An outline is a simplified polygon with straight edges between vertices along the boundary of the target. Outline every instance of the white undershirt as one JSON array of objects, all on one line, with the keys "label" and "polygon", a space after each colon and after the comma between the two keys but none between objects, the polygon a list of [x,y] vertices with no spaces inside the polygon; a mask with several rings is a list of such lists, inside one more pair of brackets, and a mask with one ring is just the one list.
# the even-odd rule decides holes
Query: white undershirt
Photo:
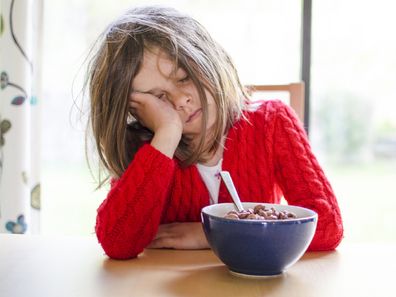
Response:
[{"label": "white undershirt", "polygon": [[[208,166],[201,164],[197,163],[197,168],[207,188],[210,195],[210,204],[214,204],[218,203],[218,198],[221,179],[220,172],[222,169],[222,163],[223,159],[220,159],[217,165],[212,166]],[[248,107],[247,111],[255,111],[261,106],[262,102],[258,101],[259,102],[252,102]]]},{"label": "white undershirt", "polygon": [[197,168],[209,192],[210,196],[210,204],[214,204],[218,203],[218,198],[221,178],[220,173],[223,159],[220,159],[217,165],[212,166],[208,166],[201,164],[197,163]]}]

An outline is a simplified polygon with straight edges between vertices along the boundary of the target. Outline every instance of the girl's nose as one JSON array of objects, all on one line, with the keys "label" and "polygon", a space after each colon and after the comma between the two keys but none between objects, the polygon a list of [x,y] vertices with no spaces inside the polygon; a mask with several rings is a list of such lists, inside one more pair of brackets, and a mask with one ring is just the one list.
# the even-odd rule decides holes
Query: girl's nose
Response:
[{"label": "girl's nose", "polygon": [[192,100],[190,95],[181,93],[178,94],[178,95],[174,97],[173,104],[176,110],[180,110],[187,106],[187,105],[191,103]]}]

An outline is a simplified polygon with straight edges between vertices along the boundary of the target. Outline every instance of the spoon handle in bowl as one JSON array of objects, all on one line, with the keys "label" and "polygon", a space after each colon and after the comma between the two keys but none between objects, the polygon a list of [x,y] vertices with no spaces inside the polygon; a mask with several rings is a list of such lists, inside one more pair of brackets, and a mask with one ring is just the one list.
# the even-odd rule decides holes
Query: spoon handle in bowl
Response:
[{"label": "spoon handle in bowl", "polygon": [[231,196],[237,208],[240,212],[244,210],[238,194],[235,187],[229,172],[227,171],[221,171],[220,174]]}]

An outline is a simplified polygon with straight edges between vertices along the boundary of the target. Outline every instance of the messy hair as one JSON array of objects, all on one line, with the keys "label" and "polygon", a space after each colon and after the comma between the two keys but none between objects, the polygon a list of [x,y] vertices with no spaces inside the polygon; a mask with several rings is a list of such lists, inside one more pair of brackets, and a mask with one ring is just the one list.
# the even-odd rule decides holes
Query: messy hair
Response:
[{"label": "messy hair", "polygon": [[[89,63],[86,84],[89,90],[90,104],[90,112],[87,131],[91,131],[99,155],[100,171],[106,169],[110,177],[119,178],[125,170],[139,148],[153,138],[153,133],[136,121],[130,121],[131,117],[128,101],[133,80],[140,70],[144,52],[157,47],[166,53],[178,68],[184,69],[197,89],[201,101],[203,116],[201,138],[197,147],[192,148],[187,137],[183,136],[174,154],[182,166],[188,166],[201,160],[204,152],[215,152],[219,146],[221,138],[234,122],[241,117],[247,94],[239,79],[236,69],[230,57],[224,50],[209,34],[201,24],[189,16],[183,14],[172,8],[160,6],[146,6],[131,9],[116,20],[102,33],[98,40],[99,45]],[[217,115],[209,145],[205,145],[208,106],[205,90],[213,97],[217,108]]]}]

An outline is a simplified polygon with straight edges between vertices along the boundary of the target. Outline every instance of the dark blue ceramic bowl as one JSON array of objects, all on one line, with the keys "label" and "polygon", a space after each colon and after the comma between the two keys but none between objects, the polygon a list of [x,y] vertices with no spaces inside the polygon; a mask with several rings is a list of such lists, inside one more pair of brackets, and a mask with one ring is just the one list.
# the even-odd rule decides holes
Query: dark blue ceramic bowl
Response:
[{"label": "dark blue ceramic bowl", "polygon": [[201,214],[204,231],[207,239],[213,251],[230,270],[234,274],[252,276],[270,276],[279,275],[296,262],[304,253],[308,247],[315,233],[317,221],[317,214],[312,210],[296,206],[260,203],[243,203],[244,209],[253,208],[258,204],[263,204],[268,208],[273,207],[279,211],[286,210],[297,215],[297,219],[281,220],[235,220],[223,218],[231,210],[235,210],[234,204],[230,203],[223,203],[211,205],[203,208]]}]

